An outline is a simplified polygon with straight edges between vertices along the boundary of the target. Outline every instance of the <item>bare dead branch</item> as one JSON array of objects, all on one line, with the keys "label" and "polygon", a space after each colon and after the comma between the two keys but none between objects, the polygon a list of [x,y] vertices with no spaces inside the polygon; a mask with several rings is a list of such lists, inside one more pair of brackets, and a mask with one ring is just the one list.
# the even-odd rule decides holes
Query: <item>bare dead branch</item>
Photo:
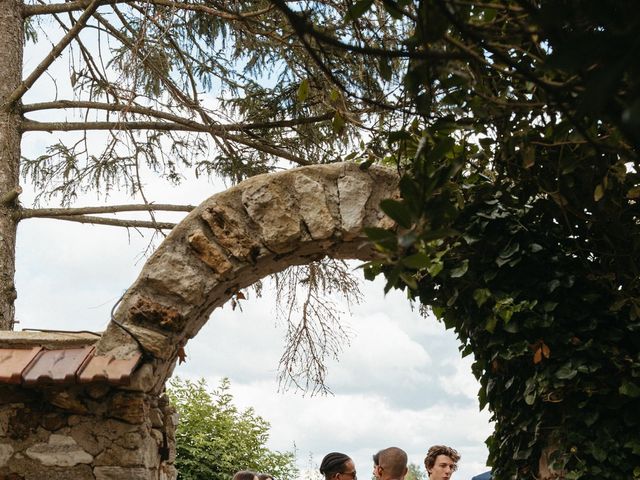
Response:
[{"label": "bare dead branch", "polygon": [[123,220],[101,217],[77,215],[67,216],[61,215],[63,216],[51,216],[46,218],[62,220],[87,224],[91,224],[113,226],[129,228],[148,228],[158,230],[169,230],[176,226],[176,223],[164,222],[160,222],[137,220]]},{"label": "bare dead branch", "polygon": [[100,5],[99,0],[93,0],[86,8],[75,24],[53,48],[41,62],[25,80],[23,80],[7,99],[2,108],[14,105],[29,89],[36,81],[48,68],[69,44],[77,36]]},{"label": "bare dead branch", "polygon": [[111,122],[107,121],[101,122],[48,122],[25,121],[21,124],[22,131],[77,131],[96,130],[110,131],[119,130],[123,131],[146,130],[171,131],[187,131],[207,133],[276,156],[302,166],[311,165],[311,162],[288,152],[276,146],[230,134],[224,131],[216,131],[216,126],[209,127],[195,122],[189,125],[158,121],[138,122]]},{"label": "bare dead branch", "polygon": [[[348,306],[361,300],[358,280],[352,276],[344,262],[333,259],[327,258],[307,265],[292,267],[275,275],[277,315],[286,322],[287,327],[285,351],[281,357],[278,371],[280,388],[285,390],[291,386],[313,393],[325,393],[329,391],[326,384],[327,360],[338,357],[344,346],[349,344],[350,333],[348,328],[341,319],[341,312],[330,299],[332,294],[337,294],[347,301]],[[299,298],[300,291],[304,291],[304,298]]]},{"label": "bare dead branch", "polygon": [[[52,109],[60,109],[83,108],[137,114],[164,119],[173,122],[192,126],[202,131],[209,131],[214,128],[219,132],[242,131],[271,128],[283,128],[301,125],[317,123],[331,120],[335,113],[331,112],[315,116],[271,121],[266,122],[219,124],[208,127],[198,122],[181,117],[177,115],[138,105],[118,103],[114,104],[100,102],[86,101],[60,100],[56,101],[34,103],[22,106],[22,113]],[[355,115],[369,113],[371,109],[349,112]],[[30,121],[24,121],[23,130],[28,131],[30,126]]]},{"label": "bare dead branch", "polygon": [[20,213],[20,218],[42,218],[64,216],[70,216],[126,212],[137,211],[160,211],[189,212],[196,207],[191,205],[156,204],[151,203],[149,204],[113,205],[108,206],[67,208],[22,209]]},{"label": "bare dead branch", "polygon": [[[79,0],[70,2],[36,5],[25,5],[23,8],[23,17],[26,18],[36,15],[44,15],[67,12],[84,10],[90,3],[86,0]],[[123,3],[127,0],[101,0],[98,4],[98,6],[119,3]]]}]

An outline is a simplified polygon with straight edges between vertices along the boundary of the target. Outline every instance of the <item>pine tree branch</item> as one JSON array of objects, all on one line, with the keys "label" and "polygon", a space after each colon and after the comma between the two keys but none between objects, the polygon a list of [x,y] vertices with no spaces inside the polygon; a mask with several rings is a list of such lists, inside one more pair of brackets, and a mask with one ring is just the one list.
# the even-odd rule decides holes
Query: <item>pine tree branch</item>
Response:
[{"label": "pine tree branch", "polygon": [[[23,8],[23,17],[26,18],[37,15],[47,15],[75,11],[84,10],[90,2],[86,0],[79,0],[70,2],[36,5],[25,5]],[[120,3],[125,3],[127,0],[100,0],[97,5],[99,6]]]},{"label": "pine tree branch", "polygon": [[217,131],[216,126],[209,127],[195,122],[191,125],[178,124],[174,122],[149,121],[115,122],[106,121],[98,122],[48,122],[24,121],[21,127],[23,131],[58,131],[115,130],[129,131],[138,130],[177,131],[189,131],[207,133],[225,140],[230,141],[285,159],[302,166],[311,165],[311,162],[275,146],[266,144],[259,141],[249,139],[223,131]]},{"label": "pine tree branch", "polygon": [[92,216],[80,215],[67,216],[61,215],[59,216],[49,216],[45,218],[89,224],[103,225],[130,228],[149,228],[159,230],[169,230],[175,227],[176,223],[164,222],[159,222],[139,220],[124,220]]},{"label": "pine tree branch", "polygon": [[[319,115],[308,117],[250,123],[217,124],[211,127],[207,127],[201,123],[169,113],[142,106],[121,103],[117,104],[87,101],[57,100],[59,101],[43,102],[25,105],[21,108],[23,113],[53,109],[60,109],[83,108],[145,115],[158,118],[193,127],[200,131],[209,131],[215,128],[218,132],[243,131],[271,128],[283,128],[307,124],[311,124],[331,120],[336,113],[330,112]],[[351,112],[355,114],[370,113],[371,109]],[[25,125],[30,125],[28,119],[23,125],[23,131],[29,130]]]},{"label": "pine tree branch", "polygon": [[[277,147],[254,140],[249,140],[245,138],[226,134],[216,136],[221,139],[234,142],[290,161],[301,166],[311,165],[312,163]],[[152,65],[151,67],[159,77],[168,91],[184,104],[185,107],[190,108],[197,112],[209,128],[208,133],[216,138],[215,126],[215,122],[207,113],[195,100],[188,97],[162,72],[157,71]],[[133,51],[137,51],[134,45],[114,26],[101,15],[96,12],[95,17],[106,29],[111,35]]]},{"label": "pine tree branch", "polygon": [[[258,10],[254,12],[238,13],[231,13],[219,10],[203,5],[192,4],[167,0],[150,0],[148,3],[161,6],[165,6],[179,10],[187,10],[200,12],[215,16],[222,19],[231,20],[241,20],[262,15],[272,10],[273,6]],[[37,15],[44,15],[82,10],[87,6],[88,2],[85,0],[78,0],[69,2],[44,5],[24,5],[23,14],[24,18]],[[113,5],[125,3],[129,3],[129,0],[101,0],[98,6],[107,5]]]},{"label": "pine tree branch", "polygon": [[86,8],[75,24],[69,30],[25,80],[23,80],[7,99],[5,103],[2,107],[3,111],[8,106],[12,106],[22,98],[22,97],[49,67],[62,52],[80,32],[100,5],[100,0],[93,0]]},{"label": "pine tree branch", "polygon": [[100,214],[139,211],[160,211],[189,212],[196,207],[191,205],[155,204],[145,204],[116,205],[92,207],[64,208],[21,209],[19,216],[21,219],[32,218],[43,218],[64,216],[64,217],[85,215],[90,214]]}]

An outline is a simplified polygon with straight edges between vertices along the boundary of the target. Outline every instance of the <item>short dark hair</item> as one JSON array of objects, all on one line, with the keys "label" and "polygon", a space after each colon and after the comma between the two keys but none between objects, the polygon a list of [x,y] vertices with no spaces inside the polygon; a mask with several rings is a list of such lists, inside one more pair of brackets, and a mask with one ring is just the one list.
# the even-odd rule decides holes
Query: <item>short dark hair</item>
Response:
[{"label": "short dark hair", "polygon": [[435,445],[430,447],[426,456],[424,460],[424,464],[427,471],[429,474],[429,470],[435,465],[436,458],[440,455],[444,455],[450,458],[456,464],[460,460],[461,456],[456,450],[450,447],[443,445]]},{"label": "short dark hair", "polygon": [[254,480],[254,478],[257,474],[253,471],[247,470],[240,470],[235,473],[232,480]]},{"label": "short dark hair", "polygon": [[397,447],[390,447],[379,451],[374,457],[374,461],[378,457],[378,464],[386,471],[388,475],[394,478],[401,478],[405,473],[407,466],[408,457],[405,451]]},{"label": "short dark hair", "polygon": [[338,473],[343,473],[345,469],[345,465],[347,461],[351,460],[350,457],[342,453],[337,452],[333,452],[328,454],[324,457],[322,461],[319,469],[320,473],[324,475],[326,480],[328,480]]},{"label": "short dark hair", "polygon": [[275,480],[273,476],[269,474],[265,473],[258,473],[257,476],[259,480]]}]

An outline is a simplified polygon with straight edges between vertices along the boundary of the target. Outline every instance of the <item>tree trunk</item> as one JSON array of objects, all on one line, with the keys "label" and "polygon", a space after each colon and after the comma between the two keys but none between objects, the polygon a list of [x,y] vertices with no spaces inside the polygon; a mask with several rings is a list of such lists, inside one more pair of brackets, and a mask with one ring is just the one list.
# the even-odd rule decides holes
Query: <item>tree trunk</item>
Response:
[{"label": "tree trunk", "polygon": [[16,293],[14,281],[15,271],[15,249],[17,225],[17,196],[20,192],[19,181],[20,139],[20,114],[16,105],[6,105],[6,99],[21,82],[23,51],[23,37],[22,0],[0,0],[0,330],[9,330],[13,328],[14,320],[14,304]]}]

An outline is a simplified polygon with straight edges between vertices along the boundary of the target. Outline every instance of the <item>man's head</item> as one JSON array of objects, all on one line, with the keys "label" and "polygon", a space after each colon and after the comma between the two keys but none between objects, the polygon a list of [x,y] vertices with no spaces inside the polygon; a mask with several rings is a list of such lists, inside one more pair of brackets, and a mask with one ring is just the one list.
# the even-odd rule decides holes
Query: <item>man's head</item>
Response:
[{"label": "man's head", "polygon": [[425,466],[430,480],[448,480],[457,469],[457,463],[461,457],[459,453],[453,448],[442,445],[435,445],[430,447],[424,461]]},{"label": "man's head", "polygon": [[375,477],[381,480],[402,480],[405,476],[407,472],[407,455],[405,451],[396,447],[389,447],[378,452],[373,456],[374,464],[374,468],[373,473]]}]

